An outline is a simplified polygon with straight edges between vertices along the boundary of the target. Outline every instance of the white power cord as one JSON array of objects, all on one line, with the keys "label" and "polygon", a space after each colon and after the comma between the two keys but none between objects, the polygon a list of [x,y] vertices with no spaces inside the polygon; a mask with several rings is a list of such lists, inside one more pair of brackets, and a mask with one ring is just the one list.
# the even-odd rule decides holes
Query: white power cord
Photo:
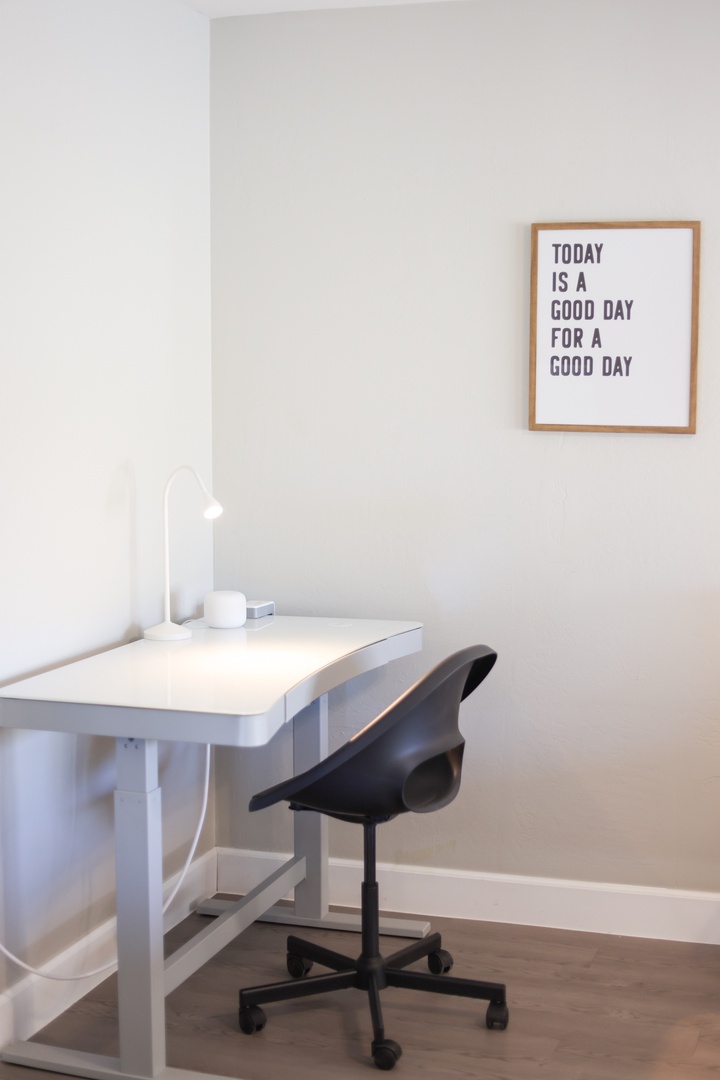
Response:
[{"label": "white power cord", "polygon": [[207,810],[209,794],[209,785],[211,754],[211,745],[206,743],[206,751],[204,785],[202,805],[197,827],[185,864],[173,890],[163,905],[163,915],[167,912],[183,883],[195,853],[199,840]]},{"label": "white power cord", "polygon": [[[197,827],[188,855],[180,875],[173,890],[163,905],[163,915],[166,913],[182,885],[192,861],[199,841],[206,814],[209,796],[209,785],[211,754],[211,746],[207,743],[206,748],[204,787],[202,804]],[[78,975],[58,975],[34,968],[21,960],[0,943],[0,952],[15,964],[29,973],[48,979],[59,981],[78,981],[103,974],[111,970],[116,966],[117,960],[101,967]]]}]

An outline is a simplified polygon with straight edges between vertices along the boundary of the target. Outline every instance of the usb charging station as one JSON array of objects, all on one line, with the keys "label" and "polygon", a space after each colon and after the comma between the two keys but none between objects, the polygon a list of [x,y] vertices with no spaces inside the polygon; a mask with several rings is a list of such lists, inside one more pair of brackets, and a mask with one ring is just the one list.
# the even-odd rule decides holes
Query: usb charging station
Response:
[{"label": "usb charging station", "polygon": [[258,619],[266,616],[275,614],[275,604],[273,601],[261,600],[247,600],[247,619]]}]

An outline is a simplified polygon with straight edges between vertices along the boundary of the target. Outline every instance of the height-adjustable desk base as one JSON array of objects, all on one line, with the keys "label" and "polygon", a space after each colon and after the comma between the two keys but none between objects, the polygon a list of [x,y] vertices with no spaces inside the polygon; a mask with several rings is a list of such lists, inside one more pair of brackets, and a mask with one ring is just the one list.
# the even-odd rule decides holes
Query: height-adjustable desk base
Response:
[{"label": "height-adjustable desk base", "polygon": [[115,794],[118,947],[122,962],[118,969],[118,1003],[120,1057],[114,1058],[28,1041],[8,1045],[1,1053],[4,1061],[101,1080],[189,1080],[198,1074],[166,1066],[164,998],[254,922],[262,912],[305,879],[306,866],[304,856],[292,857],[243,898],[231,904],[217,920],[163,960],[162,870],[160,789],[158,785],[156,740],[117,739],[118,787]]}]

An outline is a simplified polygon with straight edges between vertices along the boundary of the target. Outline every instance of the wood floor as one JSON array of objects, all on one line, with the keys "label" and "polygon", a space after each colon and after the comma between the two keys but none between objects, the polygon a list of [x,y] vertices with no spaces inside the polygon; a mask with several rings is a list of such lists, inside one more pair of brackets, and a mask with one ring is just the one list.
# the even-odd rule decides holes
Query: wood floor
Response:
[{"label": "wood floor", "polygon": [[[720,1076],[720,947],[431,918],[432,928],[443,933],[443,944],[454,956],[453,974],[507,982],[511,1021],[506,1031],[488,1031],[484,1024],[485,1004],[389,988],[382,994],[387,1037],[400,1043],[404,1053],[393,1074],[398,1080],[475,1078],[479,1080],[701,1080]],[[369,1055],[371,1032],[365,996],[357,990],[265,1007],[269,1022],[261,1033],[245,1037],[237,1028],[237,988],[285,978],[285,927],[256,923],[167,999],[168,1060],[171,1065],[249,1080],[282,1080],[311,1077],[315,1080],[352,1080],[379,1075]],[[37,1040],[116,1055],[115,981],[112,977],[37,1036]],[[0,1080],[38,1080],[56,1075],[0,1062]],[[358,951],[341,932],[309,931],[307,935],[345,953]],[[170,952],[205,922],[202,916],[191,916],[167,937]],[[383,939],[383,951],[388,954],[403,944],[397,939]]]}]

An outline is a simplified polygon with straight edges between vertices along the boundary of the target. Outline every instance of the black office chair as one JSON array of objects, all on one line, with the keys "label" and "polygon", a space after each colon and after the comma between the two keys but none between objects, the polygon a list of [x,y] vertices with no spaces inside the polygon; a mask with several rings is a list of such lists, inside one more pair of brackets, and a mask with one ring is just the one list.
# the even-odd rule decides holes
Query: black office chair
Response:
[{"label": "black office chair", "polygon": [[[377,1068],[392,1069],[402,1053],[399,1044],[385,1037],[379,991],[389,985],[490,1001],[486,1015],[487,1028],[506,1029],[509,1017],[504,984],[445,976],[454,963],[450,954],[442,948],[440,934],[432,933],[383,959],[379,951],[378,886],[376,880],[376,827],[405,812],[428,813],[450,804],[459,790],[464,741],[458,727],[459,705],[486,677],[496,660],[496,653],[485,646],[472,646],[455,653],[434,668],[347,743],[311,769],[252,797],[249,810],[259,810],[286,799],[295,811],[313,810],[364,827],[364,878],[361,903],[362,951],[356,960],[291,935],[287,940],[287,969],[293,980],[240,990],[240,1029],[247,1034],[262,1030],[267,1020],[261,1004],[353,987],[367,991],[373,1027],[372,1057]],[[426,957],[430,974],[404,970],[410,963]],[[331,969],[333,973],[307,977],[314,961]]]}]

